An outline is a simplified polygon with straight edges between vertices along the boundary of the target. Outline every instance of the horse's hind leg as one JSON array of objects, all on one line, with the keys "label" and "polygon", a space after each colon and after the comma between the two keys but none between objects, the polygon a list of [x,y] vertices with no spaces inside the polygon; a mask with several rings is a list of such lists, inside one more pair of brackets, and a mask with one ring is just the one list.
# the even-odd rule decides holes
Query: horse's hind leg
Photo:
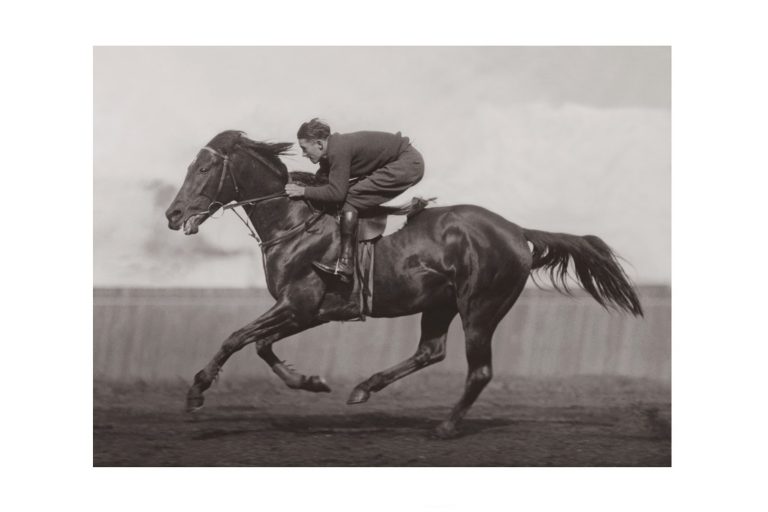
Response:
[{"label": "horse's hind leg", "polygon": [[449,418],[441,423],[436,430],[436,436],[443,438],[454,438],[458,433],[456,426],[461,420],[492,377],[491,344],[493,331],[479,330],[475,331],[465,332],[467,347],[468,375],[466,380],[464,393],[458,402],[453,408]]},{"label": "horse's hind leg", "polygon": [[[466,341],[466,354],[468,365],[468,373],[463,394],[458,403],[454,406],[448,419],[442,422],[436,429],[436,435],[442,438],[452,438],[458,434],[457,426],[484,388],[492,378],[492,338],[497,325],[512,306],[523,290],[525,279],[521,279],[511,293],[501,301],[491,299],[481,300],[476,296],[473,301],[459,300],[459,307],[464,329]],[[489,293],[491,289],[484,292]]]},{"label": "horse's hind leg", "polygon": [[422,314],[421,325],[421,338],[416,353],[404,361],[386,370],[377,373],[355,387],[348,400],[347,404],[354,404],[366,402],[370,398],[370,393],[379,391],[393,382],[425,367],[443,360],[445,356],[445,345],[448,329],[452,320],[457,313],[455,306],[449,305],[442,308],[437,308],[426,311]]}]

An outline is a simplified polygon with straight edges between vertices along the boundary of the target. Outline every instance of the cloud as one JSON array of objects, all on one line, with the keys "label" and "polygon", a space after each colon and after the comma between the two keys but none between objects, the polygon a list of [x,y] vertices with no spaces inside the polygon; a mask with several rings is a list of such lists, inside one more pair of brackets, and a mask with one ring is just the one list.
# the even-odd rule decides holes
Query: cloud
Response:
[{"label": "cloud", "polygon": [[154,198],[154,204],[155,208],[165,209],[169,206],[175,197],[178,190],[171,184],[158,179],[155,179],[144,183],[144,189],[153,194]]},{"label": "cloud", "polygon": [[[100,179],[95,182],[94,249],[94,282],[98,285],[169,286],[184,285],[190,275],[197,275],[199,280],[215,285],[216,281],[239,285],[244,284],[236,275],[248,261],[254,262],[254,243],[242,235],[242,230],[232,233],[233,224],[209,220],[197,235],[187,236],[168,229],[165,211],[177,193],[174,185],[159,179],[136,183],[120,179]],[[225,225],[231,241],[222,240],[218,229]]]},{"label": "cloud", "polygon": [[[188,165],[200,147],[219,131],[232,128],[246,131],[251,138],[293,141],[299,123],[319,114],[340,132],[368,129],[403,131],[426,157],[426,176],[410,195],[438,196],[440,205],[475,202],[525,227],[600,235],[632,263],[641,282],[668,282],[670,275],[670,181],[669,48],[450,48],[98,48],[94,54],[94,280],[97,284],[212,285],[263,284],[259,249],[233,214],[205,222],[198,234],[190,237],[168,230],[164,216]],[[291,170],[314,170],[307,160],[296,156],[285,161]],[[211,65],[228,72],[210,74]],[[349,62],[355,62],[356,73],[349,75]]]}]

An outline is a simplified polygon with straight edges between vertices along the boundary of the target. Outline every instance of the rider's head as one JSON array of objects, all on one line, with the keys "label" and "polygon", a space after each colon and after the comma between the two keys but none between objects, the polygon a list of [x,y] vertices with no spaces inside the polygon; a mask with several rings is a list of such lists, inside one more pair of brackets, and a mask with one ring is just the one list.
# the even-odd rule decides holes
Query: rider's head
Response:
[{"label": "rider's head", "polygon": [[324,122],[316,118],[302,124],[298,130],[297,137],[304,156],[310,159],[313,163],[317,163],[327,153],[327,140],[330,135],[330,127]]}]

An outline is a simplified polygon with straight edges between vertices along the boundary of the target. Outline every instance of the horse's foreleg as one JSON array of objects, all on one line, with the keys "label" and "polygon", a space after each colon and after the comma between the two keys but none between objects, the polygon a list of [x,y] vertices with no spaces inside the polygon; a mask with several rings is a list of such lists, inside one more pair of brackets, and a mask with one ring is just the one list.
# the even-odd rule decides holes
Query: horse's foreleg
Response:
[{"label": "horse's foreleg", "polygon": [[[316,375],[307,376],[297,372],[275,355],[270,344],[267,344],[257,350],[259,356],[272,368],[273,372],[281,378],[289,388],[298,389],[315,392],[331,392],[330,388],[323,378]],[[321,324],[323,322],[317,322],[312,326]]]},{"label": "horse's foreleg", "polygon": [[421,337],[416,353],[404,361],[388,369],[373,375],[365,381],[357,385],[348,399],[347,404],[354,404],[366,402],[370,398],[370,393],[379,391],[395,381],[428,366],[443,360],[445,356],[445,345],[448,329],[452,320],[458,312],[455,308],[448,306],[443,308],[425,311],[422,315],[421,324]]},{"label": "horse's foreleg", "polygon": [[209,388],[230,356],[250,343],[257,343],[257,350],[268,346],[278,340],[297,333],[316,324],[309,322],[301,322],[292,307],[278,303],[256,320],[230,335],[208,364],[194,376],[194,382],[187,395],[187,410],[192,411],[201,407],[204,401],[203,392]]}]

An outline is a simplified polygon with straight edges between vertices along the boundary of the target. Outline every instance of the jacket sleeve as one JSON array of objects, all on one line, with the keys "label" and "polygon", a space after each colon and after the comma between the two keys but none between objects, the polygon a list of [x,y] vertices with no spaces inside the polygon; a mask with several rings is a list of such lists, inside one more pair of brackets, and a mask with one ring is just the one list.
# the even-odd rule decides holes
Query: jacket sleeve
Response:
[{"label": "jacket sleeve", "polygon": [[349,187],[349,183],[351,159],[351,153],[349,145],[340,145],[334,148],[333,154],[328,154],[329,168],[329,181],[327,185],[305,188],[305,197],[312,200],[337,203],[341,202],[345,199]]},{"label": "jacket sleeve", "polygon": [[327,160],[322,160],[319,165],[318,169],[315,173],[316,183],[319,182],[325,184],[328,182],[329,172],[329,168]]}]

